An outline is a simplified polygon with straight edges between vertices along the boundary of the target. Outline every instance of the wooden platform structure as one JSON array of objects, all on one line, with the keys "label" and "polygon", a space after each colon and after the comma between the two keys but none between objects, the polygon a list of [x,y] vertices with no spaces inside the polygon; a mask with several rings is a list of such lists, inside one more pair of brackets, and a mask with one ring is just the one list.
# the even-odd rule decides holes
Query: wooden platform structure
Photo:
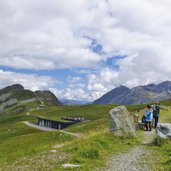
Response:
[{"label": "wooden platform structure", "polygon": [[38,119],[37,123],[38,125],[51,128],[58,129],[62,129],[67,128],[67,127],[72,125],[78,122],[80,122],[83,120],[75,119],[76,120],[70,119],[70,121],[68,117],[68,119],[64,119],[69,121],[71,122],[65,122],[53,120],[48,119],[39,117],[37,117],[37,121]]},{"label": "wooden platform structure", "polygon": [[85,120],[84,117],[76,116],[78,117],[62,117],[60,118],[64,120],[75,121],[84,121]]}]

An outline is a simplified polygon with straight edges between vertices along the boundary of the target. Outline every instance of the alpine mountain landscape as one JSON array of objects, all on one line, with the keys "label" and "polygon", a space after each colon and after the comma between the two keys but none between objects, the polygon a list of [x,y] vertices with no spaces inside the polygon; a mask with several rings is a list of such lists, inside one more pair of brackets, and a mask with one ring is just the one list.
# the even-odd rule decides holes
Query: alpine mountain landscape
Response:
[{"label": "alpine mountain landscape", "polygon": [[171,98],[171,81],[166,81],[159,84],[150,84],[143,86],[138,86],[131,89],[127,88],[129,87],[121,86],[116,88],[112,90],[93,102],[93,104],[123,104],[127,105],[136,104],[141,104],[159,101],[165,100]]},{"label": "alpine mountain landscape", "polygon": [[171,171],[171,40],[171,0],[158,0],[154,1],[144,0],[54,0],[0,0],[0,171]]}]

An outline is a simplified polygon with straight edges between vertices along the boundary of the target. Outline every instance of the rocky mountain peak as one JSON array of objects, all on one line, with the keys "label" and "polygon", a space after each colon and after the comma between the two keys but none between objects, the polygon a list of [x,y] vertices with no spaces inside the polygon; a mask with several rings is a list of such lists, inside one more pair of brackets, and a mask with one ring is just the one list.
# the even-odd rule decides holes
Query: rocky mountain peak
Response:
[{"label": "rocky mountain peak", "polygon": [[141,104],[145,103],[158,101],[165,100],[171,98],[171,81],[166,81],[157,85],[152,83],[144,86],[138,86],[131,89],[128,88],[124,86],[121,86],[114,89],[104,95],[100,98],[93,102],[96,104],[137,104]]},{"label": "rocky mountain peak", "polygon": [[7,91],[12,90],[24,90],[24,87],[20,84],[14,84],[9,86],[8,86],[2,89],[2,91],[6,91],[7,89]]},{"label": "rocky mountain peak", "polygon": [[39,90],[34,92],[38,98],[41,102],[42,103],[46,105],[52,106],[53,105],[62,105],[62,104],[58,99],[51,91],[47,90]]},{"label": "rocky mountain peak", "polygon": [[62,105],[61,103],[53,93],[47,90],[43,91],[39,91],[33,92],[30,90],[25,90],[23,86],[19,84],[13,84],[13,85],[5,87],[6,88],[0,89],[0,113],[1,113],[8,108],[9,108],[18,104],[23,104],[32,102],[38,105],[43,103],[45,106],[49,106]]}]

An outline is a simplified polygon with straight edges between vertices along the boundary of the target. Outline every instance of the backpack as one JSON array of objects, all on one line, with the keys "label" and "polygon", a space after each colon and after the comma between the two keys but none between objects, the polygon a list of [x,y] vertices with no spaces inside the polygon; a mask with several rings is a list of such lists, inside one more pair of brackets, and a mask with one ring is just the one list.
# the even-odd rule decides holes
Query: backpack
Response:
[{"label": "backpack", "polygon": [[142,123],[145,123],[146,122],[146,118],[144,114],[141,120]]}]

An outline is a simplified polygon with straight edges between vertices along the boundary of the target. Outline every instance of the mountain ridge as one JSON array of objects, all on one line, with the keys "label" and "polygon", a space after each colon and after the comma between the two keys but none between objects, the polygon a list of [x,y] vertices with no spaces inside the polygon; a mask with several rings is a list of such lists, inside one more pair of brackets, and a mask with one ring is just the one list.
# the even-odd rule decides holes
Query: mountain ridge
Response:
[{"label": "mountain ridge", "polygon": [[108,92],[98,99],[93,102],[93,104],[121,104],[126,105],[137,104],[141,104],[146,103],[159,101],[164,100],[171,98],[171,81],[164,81],[164,82],[157,84],[152,83],[147,85],[134,87],[130,89],[129,88],[125,86],[121,86],[114,89]]},{"label": "mountain ridge", "polygon": [[30,90],[24,89],[24,87],[20,84],[14,84],[0,89],[0,113],[3,113],[3,111],[10,107],[20,104],[23,104],[33,102],[37,102],[37,104],[47,106],[63,105],[62,104],[58,99],[51,91],[47,90],[39,90],[34,92]]}]

